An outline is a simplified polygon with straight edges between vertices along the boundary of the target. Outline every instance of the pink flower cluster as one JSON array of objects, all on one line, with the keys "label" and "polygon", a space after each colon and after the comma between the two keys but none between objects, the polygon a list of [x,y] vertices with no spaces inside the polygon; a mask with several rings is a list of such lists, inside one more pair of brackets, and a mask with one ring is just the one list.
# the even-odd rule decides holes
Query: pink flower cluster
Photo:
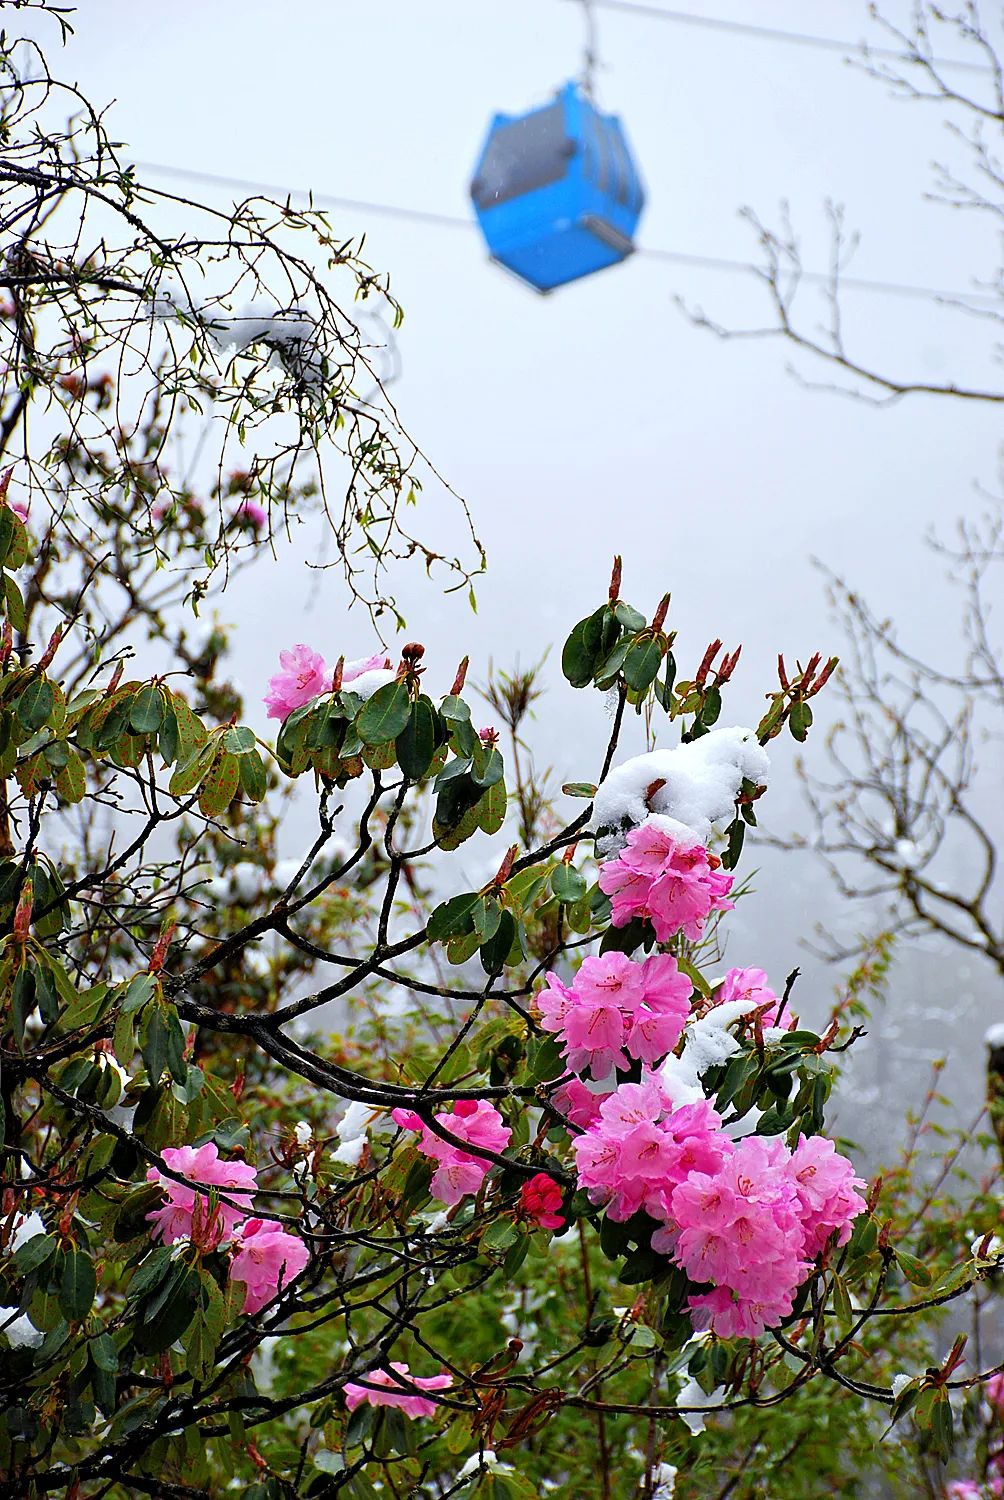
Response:
[{"label": "pink flower cluster", "polygon": [[572,1143],[579,1182],[596,1202],[606,1202],[608,1217],[623,1222],[641,1209],[662,1224],[652,1238],[653,1249],[670,1255],[695,1283],[713,1283],[713,1290],[689,1298],[695,1326],[725,1337],[755,1337],[790,1314],[797,1289],[834,1231],[842,1245],[849,1238],[851,1221],[866,1207],[850,1162],[836,1152],[832,1142],[822,1137],[802,1138],[792,1153],[780,1139],[749,1138],[733,1144],[709,1100],[674,1107],[657,1077],[648,1076],[639,1084],[621,1084],[600,1103],[596,1119]]},{"label": "pink flower cluster", "polygon": [[[325,664],[323,657],[305,644],[300,643],[280,652],[280,671],[269,680],[265,701],[268,717],[283,720],[293,711],[332,689],[333,673]],[[344,664],[341,683],[347,685],[367,672],[384,667],[386,659],[382,652],[369,657]]]},{"label": "pink flower cluster", "polygon": [[452,1385],[452,1378],[446,1373],[437,1376],[419,1377],[411,1374],[408,1364],[403,1362],[390,1362],[389,1370],[377,1369],[370,1371],[363,1377],[367,1385],[347,1381],[343,1388],[348,1408],[351,1412],[364,1403],[375,1407],[386,1406],[396,1407],[412,1418],[434,1415],[437,1402],[407,1389],[403,1382],[423,1390],[444,1390]]},{"label": "pink flower cluster", "polygon": [[536,996],[543,1028],[563,1038],[562,1054],[571,1070],[579,1074],[590,1071],[597,1082],[607,1078],[615,1068],[627,1069],[630,1057],[652,1065],[663,1058],[676,1046],[690,1013],[691,981],[679,972],[676,960],[670,955],[653,955],[640,964],[619,951],[583,960],[570,988],[549,972],[546,987]]},{"label": "pink flower cluster", "polygon": [[520,1208],[523,1213],[540,1227],[554,1229],[564,1225],[566,1218],[558,1211],[562,1206],[562,1194],[559,1185],[545,1173],[538,1173],[523,1184],[520,1194]]},{"label": "pink flower cluster", "polygon": [[244,1312],[255,1313],[274,1298],[307,1264],[310,1254],[302,1241],[273,1222],[249,1216],[252,1196],[257,1189],[257,1171],[247,1162],[222,1160],[214,1142],[197,1147],[164,1148],[162,1155],[168,1166],[191,1182],[218,1189],[220,1197],[214,1204],[206,1194],[162,1174],[156,1167],[148,1170],[147,1179],[162,1186],[166,1202],[146,1216],[153,1225],[153,1237],[168,1245],[187,1239],[204,1253],[229,1243],[234,1251],[230,1268],[231,1279],[246,1284]]},{"label": "pink flower cluster", "polygon": [[779,1024],[777,1019],[780,999],[768,985],[766,971],[754,968],[733,968],[728,971],[714,996],[714,1005],[740,1000],[753,1001],[758,1008],[767,1007],[762,1013],[762,1024],[764,1028],[780,1025],[780,1029],[791,1030],[795,1025],[795,1018],[787,1008],[783,1013]]},{"label": "pink flower cluster", "polygon": [[268,512],[259,502],[250,497],[245,497],[236,508],[233,513],[233,518],[239,522],[248,523],[256,532],[266,526],[268,522]]},{"label": "pink flower cluster", "polygon": [[599,887],[611,897],[613,926],[624,927],[634,918],[648,918],[653,926],[660,944],[681,932],[694,942],[701,937],[706,919],[713,913],[730,909],[735,905],[727,899],[734,879],[720,870],[720,861],[695,837],[688,843],[681,836],[678,826],[659,816],[653,816],[627,834],[625,846],[616,858],[606,861],[599,874]]},{"label": "pink flower cluster", "polygon": [[673,1195],[672,1212],[680,1233],[660,1231],[653,1242],[657,1249],[673,1239],[672,1256],[693,1281],[714,1283],[712,1291],[689,1299],[696,1328],[710,1328],[721,1337],[755,1337],[791,1313],[797,1289],[810,1271],[812,1262],[835,1231],[840,1245],[849,1238],[851,1221],[866,1207],[856,1188],[862,1186],[850,1163],[836,1152],[832,1142],[821,1137],[803,1138],[791,1153],[782,1140],[751,1137],[738,1142],[715,1175],[697,1173]]},{"label": "pink flower cluster", "polygon": [[[438,1135],[415,1112],[404,1109],[393,1109],[392,1118],[400,1128],[420,1132],[418,1150],[438,1163],[430,1184],[430,1194],[449,1206],[456,1205],[464,1196],[477,1192],[492,1165],[490,1160],[469,1153]],[[451,1111],[438,1112],[434,1117],[435,1121],[453,1136],[473,1146],[499,1153],[508,1145],[512,1133],[497,1109],[487,1101],[460,1100]]]},{"label": "pink flower cluster", "polygon": [[579,1185],[588,1189],[594,1202],[606,1202],[609,1218],[624,1222],[641,1209],[660,1222],[670,1218],[674,1191],[693,1171],[716,1172],[731,1144],[723,1134],[719,1115],[707,1100],[674,1108],[658,1079],[650,1076],[641,1083],[622,1083],[600,1102],[597,1119],[572,1141]]}]

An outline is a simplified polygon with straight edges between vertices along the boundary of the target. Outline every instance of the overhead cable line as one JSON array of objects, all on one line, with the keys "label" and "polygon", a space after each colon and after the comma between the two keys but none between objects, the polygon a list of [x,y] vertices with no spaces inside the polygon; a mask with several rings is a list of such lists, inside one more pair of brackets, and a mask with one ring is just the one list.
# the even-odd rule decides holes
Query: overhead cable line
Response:
[{"label": "overhead cable line", "polygon": [[[345,209],[448,228],[475,229],[475,223],[466,217],[382,202],[289,188],[283,185],[258,181],[146,161],[135,161],[131,164],[141,172],[284,199],[302,199],[316,208]],[[840,274],[840,287],[883,294],[952,301],[999,301],[998,297],[991,293],[953,291],[920,285]],[[756,266],[747,261],[640,245],[634,256],[692,268],[745,275],[756,274]],[[819,285],[832,284],[832,274],[803,269],[799,273],[802,280]]]},{"label": "overhead cable line", "polygon": [[[852,43],[841,39],[769,27],[722,17],[702,16],[689,12],[665,8],[638,0],[590,0],[596,8],[643,18],[746,36],[755,39],[846,53],[866,53],[870,57],[907,63],[917,61],[908,54],[893,48],[871,46],[863,42]],[[987,64],[969,59],[932,59],[935,66],[987,73]]]}]

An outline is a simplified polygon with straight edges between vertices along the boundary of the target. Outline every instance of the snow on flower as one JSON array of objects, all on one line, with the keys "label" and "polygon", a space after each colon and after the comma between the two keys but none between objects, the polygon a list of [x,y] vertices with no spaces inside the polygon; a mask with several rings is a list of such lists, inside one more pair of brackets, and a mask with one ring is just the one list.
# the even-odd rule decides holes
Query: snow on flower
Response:
[{"label": "snow on flower", "polygon": [[332,1154],[332,1160],[344,1165],[357,1166],[368,1143],[367,1129],[378,1112],[363,1102],[354,1101],[349,1106],[334,1128],[340,1144]]},{"label": "snow on flower", "polygon": [[639,964],[622,953],[614,952],[584,959],[569,988],[551,973],[537,999],[544,1029],[563,1037],[563,1055],[570,1068],[579,1074],[589,1070],[596,1081],[604,1080],[616,1068],[627,1069],[630,1057],[652,1064],[675,1048],[690,1012],[691,981],[679,972],[675,958],[667,955],[654,955]]},{"label": "snow on flower", "polygon": [[624,830],[644,823],[651,813],[660,814],[689,830],[693,838],[705,841],[711,836],[713,825],[732,817],[743,778],[765,786],[769,771],[769,760],[754,731],[742,727],[721,728],[671,749],[656,750],[633,758],[612,770],[598,789],[594,802],[594,825],[602,835],[596,847],[602,856],[621,844]]},{"label": "snow on flower", "polygon": [[652,1479],[655,1487],[652,1492],[652,1500],[674,1500],[678,1470],[676,1466],[664,1462],[656,1465],[652,1474]]},{"label": "snow on flower", "polygon": [[654,815],[628,833],[620,855],[604,862],[599,875],[599,886],[612,900],[612,925],[623,928],[636,917],[650,919],[660,944],[681,932],[695,942],[701,937],[706,919],[715,912],[731,909],[734,904],[727,899],[734,879],[720,870],[720,861],[696,837],[668,818]]},{"label": "snow on flower", "polygon": [[[713,1004],[719,1004],[737,1000],[750,1000],[757,1009],[762,1009],[761,1025],[765,1028],[778,1026],[777,1018],[780,1002],[779,997],[768,985],[766,972],[756,968],[732,968],[726,974],[715,992]],[[794,1030],[795,1018],[787,1007],[781,1017],[780,1030]]]},{"label": "snow on flower", "polygon": [[[465,1196],[478,1191],[492,1164],[489,1160],[473,1155],[439,1136],[412,1111],[396,1109],[391,1112],[394,1122],[401,1128],[420,1132],[418,1150],[438,1163],[430,1184],[430,1194],[449,1206],[453,1206]],[[504,1124],[501,1114],[487,1101],[460,1100],[451,1111],[439,1112],[434,1117],[437,1124],[454,1136],[474,1146],[500,1153],[509,1142],[512,1130]]]},{"label": "snow on flower", "polygon": [[[236,1228],[251,1211],[251,1195],[256,1191],[256,1170],[249,1164],[239,1160],[227,1161],[220,1158],[215,1143],[209,1142],[199,1147],[165,1148],[161,1153],[168,1166],[181,1175],[204,1186],[218,1188],[222,1197],[213,1208],[207,1195],[165,1176],[156,1168],[149,1168],[146,1180],[161,1184],[166,1198],[164,1205],[145,1216],[154,1226],[154,1236],[167,1245],[183,1239],[215,1239],[216,1243],[233,1238]],[[248,1207],[244,1210],[223,1201],[224,1197],[239,1202],[246,1198]]]},{"label": "snow on flower", "polygon": [[523,1184],[520,1194],[520,1210],[543,1228],[560,1228],[565,1222],[564,1216],[558,1211],[562,1205],[562,1193],[558,1184],[545,1173],[538,1173]]},{"label": "snow on flower", "polygon": [[364,1385],[347,1381],[343,1388],[348,1409],[353,1412],[363,1402],[375,1407],[386,1406],[396,1407],[412,1418],[430,1416],[435,1413],[437,1402],[408,1388],[417,1387],[421,1390],[436,1391],[448,1389],[452,1384],[452,1377],[445,1373],[436,1376],[422,1377],[412,1375],[406,1362],[391,1362],[388,1369],[374,1369],[361,1378],[368,1383]]},{"label": "snow on flower", "polygon": [[251,1218],[240,1225],[235,1237],[237,1248],[230,1266],[230,1278],[247,1285],[243,1312],[250,1314],[256,1313],[276,1296],[307,1265],[310,1252],[301,1240],[285,1231],[273,1221]]}]

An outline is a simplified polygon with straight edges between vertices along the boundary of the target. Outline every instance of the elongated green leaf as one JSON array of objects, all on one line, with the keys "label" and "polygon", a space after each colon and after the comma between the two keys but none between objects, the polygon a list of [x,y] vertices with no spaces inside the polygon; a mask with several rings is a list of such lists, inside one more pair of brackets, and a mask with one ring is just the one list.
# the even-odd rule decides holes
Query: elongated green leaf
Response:
[{"label": "elongated green leaf", "polygon": [[658,675],[662,661],[663,647],[659,640],[651,639],[638,641],[631,645],[624,659],[623,668],[623,675],[629,687],[638,692],[646,692]]},{"label": "elongated green leaf", "polygon": [[166,703],[162,690],[154,684],[147,684],[141,688],[132,700],[129,707],[129,724],[134,734],[151,734],[158,731],[164,719],[166,711]]},{"label": "elongated green leaf", "polygon": [[436,712],[430,700],[421,695],[411,706],[408,721],[396,739],[397,760],[404,775],[411,781],[419,781],[428,771],[435,753],[437,737]]},{"label": "elongated green leaf", "polygon": [[32,730],[40,729],[47,721],[54,707],[55,697],[52,685],[43,677],[36,677],[27,686],[18,698],[15,709],[18,718],[25,728]]},{"label": "elongated green leaf", "polygon": [[239,763],[237,757],[228,753],[223,753],[204,781],[198,804],[201,812],[207,816],[217,816],[227,809],[237,792],[240,780]]},{"label": "elongated green leaf", "polygon": [[59,1293],[59,1306],[69,1323],[80,1322],[87,1316],[93,1304],[97,1283],[94,1265],[89,1255],[80,1249],[74,1249],[64,1254]]}]

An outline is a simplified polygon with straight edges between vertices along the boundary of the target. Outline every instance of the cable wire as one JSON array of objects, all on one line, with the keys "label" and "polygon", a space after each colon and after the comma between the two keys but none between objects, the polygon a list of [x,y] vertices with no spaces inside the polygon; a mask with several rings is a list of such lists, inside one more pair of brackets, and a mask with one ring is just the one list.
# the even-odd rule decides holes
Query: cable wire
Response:
[{"label": "cable wire", "polygon": [[[711,30],[736,34],[762,40],[855,54],[865,48],[869,56],[906,63],[914,61],[909,54],[890,48],[871,46],[861,42],[853,43],[841,39],[779,29],[721,17],[701,16],[688,12],[664,8],[637,0],[591,0],[597,8],[619,13]],[[987,64],[969,59],[931,59],[937,66],[975,72],[988,72]]]},{"label": "cable wire", "polygon": [[[141,172],[284,199],[302,199],[318,208],[342,208],[440,227],[475,229],[474,221],[466,217],[372,200],[366,200],[301,189],[164,164],[137,160],[131,164]],[[840,274],[840,287],[869,292],[944,301],[999,301],[998,297],[989,293],[951,291],[927,286]],[[691,268],[749,275],[758,269],[749,262],[658,247],[638,246],[634,252],[636,256]],[[831,273],[801,270],[801,279],[812,284],[829,285],[832,281]]]}]

